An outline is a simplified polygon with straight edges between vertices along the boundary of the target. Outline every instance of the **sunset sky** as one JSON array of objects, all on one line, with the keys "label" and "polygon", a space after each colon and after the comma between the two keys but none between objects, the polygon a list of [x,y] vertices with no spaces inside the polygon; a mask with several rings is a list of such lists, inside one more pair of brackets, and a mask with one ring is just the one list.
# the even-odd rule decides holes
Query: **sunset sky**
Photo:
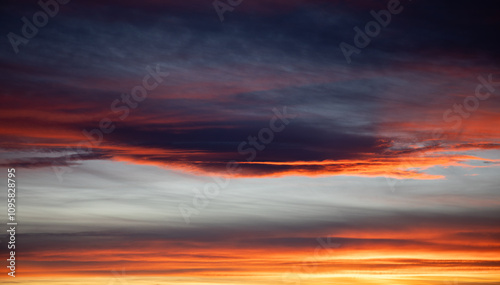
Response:
[{"label": "sunset sky", "polygon": [[142,284],[203,285],[228,284],[258,285],[292,284],[443,285],[500,284],[500,71],[499,8],[497,1],[355,0],[194,0],[26,1],[4,1],[1,5],[0,88],[0,185],[7,188],[7,168],[17,169],[17,212],[16,279],[7,275],[7,191],[0,196],[1,284],[127,285]]}]

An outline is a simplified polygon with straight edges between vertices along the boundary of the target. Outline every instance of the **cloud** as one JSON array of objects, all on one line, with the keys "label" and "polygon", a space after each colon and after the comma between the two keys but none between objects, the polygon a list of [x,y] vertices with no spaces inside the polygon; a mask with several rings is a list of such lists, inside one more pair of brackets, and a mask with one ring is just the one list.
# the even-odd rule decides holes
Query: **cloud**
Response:
[{"label": "cloud", "polygon": [[[352,39],[354,26],[365,23],[371,9],[383,9],[386,3],[369,1],[350,2],[340,1],[259,1],[240,5],[229,25],[219,23],[211,3],[191,2],[187,3],[148,1],[147,3],[125,2],[111,10],[101,3],[91,2],[85,8],[77,2],[67,6],[55,20],[58,24],[48,26],[26,46],[20,57],[0,56],[6,76],[0,80],[4,87],[1,96],[6,107],[2,107],[1,148],[8,150],[33,151],[45,149],[56,151],[68,147],[74,155],[80,143],[90,144],[81,131],[98,128],[100,119],[108,118],[116,122],[116,131],[104,136],[102,143],[91,150],[102,155],[97,159],[111,159],[140,164],[149,164],[203,174],[221,173],[230,159],[241,162],[241,177],[296,175],[358,175],[424,179],[444,178],[425,171],[433,166],[463,165],[468,160],[481,158],[462,153],[467,150],[496,149],[497,97],[492,97],[456,130],[442,120],[443,112],[473,93],[477,84],[476,75],[499,71],[488,60],[495,61],[494,47],[486,37],[498,23],[486,1],[465,20],[461,16],[466,10],[463,2],[450,4],[444,18],[435,14],[427,3],[405,3],[405,9],[360,57],[357,63],[348,66],[338,48],[339,42]],[[249,163],[237,146],[267,126],[273,115],[271,109],[285,106],[300,115]],[[111,105],[143,78],[146,66],[158,64],[172,75],[137,107],[129,109],[125,120],[119,119],[126,113],[111,111]],[[24,157],[17,161],[2,161],[28,167],[49,167],[49,159]],[[431,137],[435,128],[441,128],[455,139]],[[73,157],[54,159],[57,165],[70,165],[79,161]],[[12,2],[4,9],[31,12]],[[473,48],[484,53],[485,60],[475,60]],[[474,42],[463,34],[474,34]],[[411,169],[401,161],[412,161]],[[447,149],[456,150],[456,154],[444,153]],[[456,28],[468,23],[468,30]]]}]

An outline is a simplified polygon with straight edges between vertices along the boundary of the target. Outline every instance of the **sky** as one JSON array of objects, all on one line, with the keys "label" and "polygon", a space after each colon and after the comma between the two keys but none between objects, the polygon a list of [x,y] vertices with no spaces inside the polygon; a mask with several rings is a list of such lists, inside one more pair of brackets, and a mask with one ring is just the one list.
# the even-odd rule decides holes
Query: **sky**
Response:
[{"label": "sky", "polygon": [[[16,170],[16,278],[8,276],[8,234],[0,235],[1,284],[68,284],[72,285],[161,284],[198,285],[221,284],[360,284],[375,285],[500,284],[500,113],[500,53],[498,5],[495,1],[330,0],[225,0],[63,1],[5,1],[1,4],[0,83],[0,185],[7,190],[9,168]],[[2,191],[0,210],[1,230],[7,230],[7,191]]]}]

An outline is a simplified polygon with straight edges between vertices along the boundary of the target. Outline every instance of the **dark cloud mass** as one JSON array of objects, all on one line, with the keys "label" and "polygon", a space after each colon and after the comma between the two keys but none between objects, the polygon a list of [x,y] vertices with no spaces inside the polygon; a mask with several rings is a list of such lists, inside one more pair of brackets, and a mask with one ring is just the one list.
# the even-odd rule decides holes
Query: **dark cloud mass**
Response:
[{"label": "dark cloud mass", "polygon": [[[360,54],[353,54],[353,63],[348,65],[339,47],[340,42],[353,42],[355,26],[363,26],[371,17],[370,10],[388,9],[385,1],[258,1],[242,4],[236,11],[226,13],[225,22],[220,22],[212,5],[199,1],[178,2],[174,1],[122,2],[113,9],[99,1],[61,5],[60,12],[27,43],[19,46],[20,52],[15,54],[7,37],[3,38],[1,65],[5,75],[1,78],[3,109],[2,148],[34,151],[43,147],[60,148],[62,144],[76,149],[79,142],[88,140],[81,132],[99,128],[99,120],[110,117],[117,126],[94,151],[108,153],[103,158],[126,157],[144,162],[155,162],[167,166],[192,164],[204,171],[219,170],[216,166],[230,160],[245,161],[246,157],[237,152],[238,145],[267,126],[273,115],[272,108],[288,108],[300,116],[281,133],[277,133],[265,151],[259,151],[255,161],[292,163],[297,161],[362,160],[369,156],[381,160],[393,141],[402,136],[390,124],[418,121],[440,121],[442,112],[451,106],[456,95],[446,82],[452,81],[472,95],[476,75],[499,71],[492,64],[498,61],[497,41],[490,39],[500,24],[494,15],[495,1],[484,1],[471,11],[465,1],[425,2],[401,2],[403,9]],[[158,66],[170,75],[145,100],[130,108],[123,101],[111,109],[112,103],[137,85],[147,73],[146,66]],[[5,15],[2,33],[22,33],[20,17],[32,15],[38,7],[34,1],[17,2],[9,1],[2,8]],[[244,166],[244,173],[284,173],[294,168],[305,173],[329,171],[318,165],[305,167],[254,164]],[[18,165],[29,167],[47,166],[42,160],[22,158]],[[428,140],[433,130],[427,123],[421,125],[420,140]],[[487,112],[499,103],[497,97],[480,111]],[[396,110],[396,114],[387,114],[387,110]],[[482,119],[490,121],[499,119],[491,117]],[[430,99],[437,103],[428,105]]]}]

